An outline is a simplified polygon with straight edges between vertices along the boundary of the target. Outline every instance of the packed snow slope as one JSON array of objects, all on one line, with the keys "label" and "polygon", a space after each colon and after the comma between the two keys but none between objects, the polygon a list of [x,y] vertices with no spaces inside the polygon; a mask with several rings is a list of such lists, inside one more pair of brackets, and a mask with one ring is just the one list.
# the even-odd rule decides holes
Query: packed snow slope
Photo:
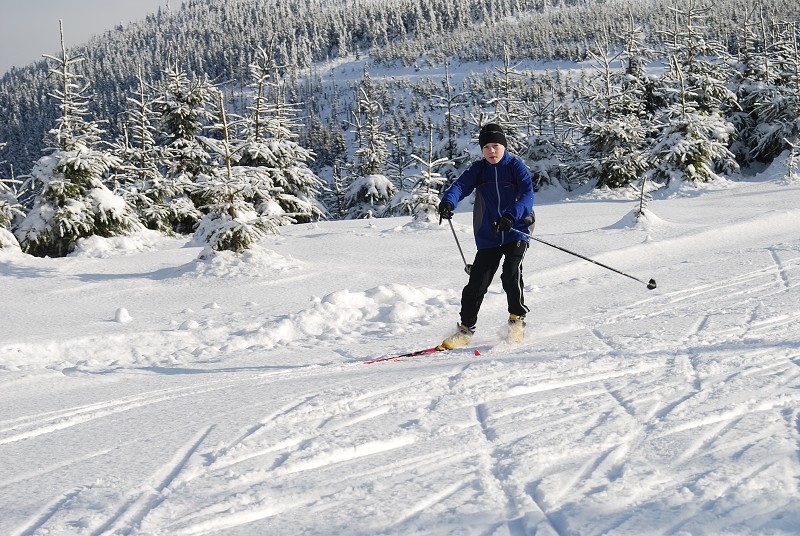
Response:
[{"label": "packed snow slope", "polygon": [[[287,227],[252,253],[199,259],[202,248],[188,241],[147,235],[124,239],[85,241],[78,252],[65,259],[37,259],[4,249],[0,254],[0,535],[325,535],[329,534],[600,535],[798,534],[800,523],[800,181],[784,182],[781,168],[747,180],[657,192],[645,218],[635,222],[636,199],[609,192],[537,194],[537,236],[643,279],[656,278],[657,290],[537,242],[525,259],[526,297],[531,308],[524,343],[512,347],[501,341],[507,311],[498,276],[486,299],[472,348],[366,366],[362,361],[435,345],[454,328],[466,273],[448,225],[411,223],[409,218],[329,222]],[[457,212],[454,225],[468,256],[474,254],[468,211]]]}]

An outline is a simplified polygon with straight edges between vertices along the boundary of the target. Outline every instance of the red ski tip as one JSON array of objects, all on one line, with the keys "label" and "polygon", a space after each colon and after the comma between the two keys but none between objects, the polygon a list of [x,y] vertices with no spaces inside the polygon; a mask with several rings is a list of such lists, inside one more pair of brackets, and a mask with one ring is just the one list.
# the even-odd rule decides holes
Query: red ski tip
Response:
[{"label": "red ski tip", "polygon": [[477,349],[473,351],[475,356],[479,356],[481,355],[479,351]]}]

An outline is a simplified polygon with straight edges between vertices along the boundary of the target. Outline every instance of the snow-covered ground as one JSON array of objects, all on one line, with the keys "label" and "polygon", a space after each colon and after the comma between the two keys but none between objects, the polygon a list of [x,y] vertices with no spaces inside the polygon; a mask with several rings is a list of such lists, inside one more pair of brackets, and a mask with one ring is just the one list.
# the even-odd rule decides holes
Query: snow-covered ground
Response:
[{"label": "snow-covered ground", "polygon": [[[79,253],[63,259],[38,259],[5,249],[0,258],[0,535],[133,535],[446,534],[491,535],[798,534],[800,524],[800,182],[786,184],[779,166],[751,180],[657,193],[645,222],[631,219],[637,200],[604,191],[572,196],[543,191],[537,196],[537,236],[644,279],[656,278],[657,290],[536,242],[525,260],[527,298],[531,308],[525,341],[514,348],[501,342],[506,311],[498,276],[484,304],[473,348],[371,365],[362,361],[434,345],[454,329],[466,274],[448,225],[415,225],[405,218],[295,225],[263,241],[259,252],[197,260],[202,249],[186,241],[149,235],[126,239],[85,241]],[[467,256],[474,254],[467,212],[459,212],[454,221]]]}]

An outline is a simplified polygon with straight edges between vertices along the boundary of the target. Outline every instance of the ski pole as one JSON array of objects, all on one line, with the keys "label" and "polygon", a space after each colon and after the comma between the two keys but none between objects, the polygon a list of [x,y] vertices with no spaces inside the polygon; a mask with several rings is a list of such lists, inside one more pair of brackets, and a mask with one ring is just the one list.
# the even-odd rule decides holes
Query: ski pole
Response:
[{"label": "ski pole", "polygon": [[453,235],[460,253],[465,266],[465,272],[470,275],[471,269],[471,265],[467,263],[465,256],[462,249],[452,222],[452,219],[448,218],[448,221]]},{"label": "ski pole", "polygon": [[656,288],[656,281],[652,279],[647,282],[621,271],[597,261],[559,246],[533,236],[527,233],[525,233],[516,229],[512,229],[516,232],[531,239],[549,246],[582,259],[634,280],[646,285],[649,290],[652,290]]}]

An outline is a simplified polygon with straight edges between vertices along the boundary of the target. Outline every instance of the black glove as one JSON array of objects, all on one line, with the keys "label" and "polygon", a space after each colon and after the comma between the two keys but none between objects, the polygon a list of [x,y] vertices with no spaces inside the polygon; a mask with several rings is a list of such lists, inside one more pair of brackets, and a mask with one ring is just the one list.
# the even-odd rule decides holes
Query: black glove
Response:
[{"label": "black glove", "polygon": [[494,225],[496,232],[507,232],[511,230],[514,224],[514,220],[509,214],[504,214]]},{"label": "black glove", "polygon": [[446,219],[450,220],[453,216],[453,212],[454,208],[453,204],[447,201],[442,201],[438,207],[438,211],[440,215],[440,218]]}]

